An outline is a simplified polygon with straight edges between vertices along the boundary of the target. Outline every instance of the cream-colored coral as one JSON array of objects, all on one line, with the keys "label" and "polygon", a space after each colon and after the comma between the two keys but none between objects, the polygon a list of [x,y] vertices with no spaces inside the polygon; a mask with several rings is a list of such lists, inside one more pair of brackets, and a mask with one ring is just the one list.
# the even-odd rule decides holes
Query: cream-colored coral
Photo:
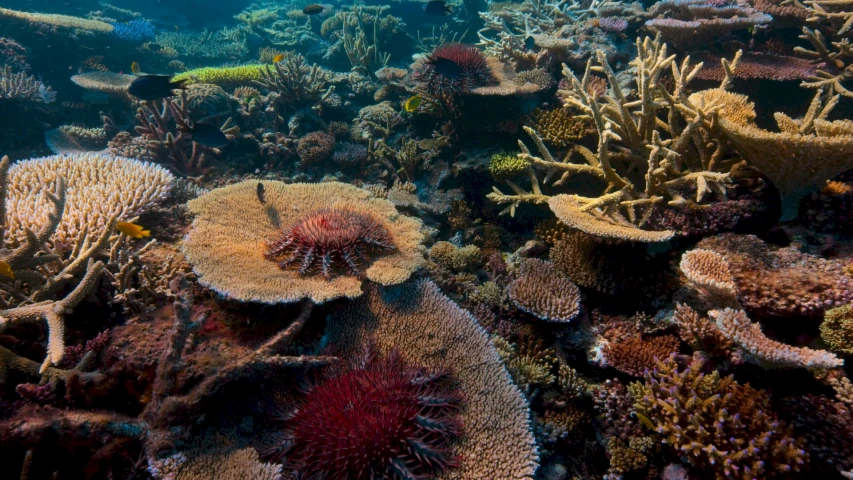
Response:
[{"label": "cream-colored coral", "polygon": [[21,161],[11,167],[9,173],[9,189],[6,201],[8,212],[4,239],[13,246],[25,242],[26,229],[36,229],[45,223],[52,210],[52,204],[43,192],[57,191],[59,179],[64,179],[68,192],[62,219],[52,238],[57,247],[67,248],[74,245],[85,234],[99,236],[111,219],[129,220],[139,215],[167,198],[174,184],[174,176],[165,169],[155,164],[104,154],[83,153],[85,154],[58,155]]},{"label": "cream-colored coral", "polygon": [[687,252],[683,255],[680,264],[680,269],[688,279],[699,286],[731,298],[737,295],[735,283],[724,257],[718,253],[710,250],[700,249],[695,249]]},{"label": "cream-colored coral", "polygon": [[443,480],[511,480],[532,479],[538,465],[538,456],[530,425],[528,404],[511,380],[487,334],[471,315],[457,306],[429,281],[382,289],[374,287],[358,301],[345,306],[329,319],[326,342],[342,355],[356,355],[363,350],[364,342],[373,341],[384,352],[396,347],[407,362],[434,368],[448,367],[457,380],[467,403],[460,413],[465,435],[454,448],[460,459],[460,466],[438,476]]},{"label": "cream-colored coral", "polygon": [[190,458],[181,465],[174,480],[280,480],[282,465],[274,463],[263,463],[260,459],[258,453],[252,448],[246,448],[227,452],[216,452]]},{"label": "cream-colored coral", "polygon": [[325,208],[340,206],[369,214],[383,223],[393,241],[394,250],[377,257],[364,271],[367,280],[384,285],[392,285],[405,281],[423,262],[423,226],[419,220],[399,214],[393,204],[386,200],[376,198],[368,191],[346,184],[335,182],[312,184],[286,184],[275,181],[264,181],[264,204],[258,198],[258,181],[248,181],[214,190],[189,202],[190,211],[196,215],[192,230],[185,239],[183,250],[203,284],[233,299],[266,303],[286,303],[308,298],[318,303],[341,297],[355,298],[362,294],[362,281],[355,276],[343,275],[325,281],[322,275],[300,276],[297,271],[280,269],[277,263],[264,258],[264,243],[273,239],[281,228],[285,228],[312,212]]},{"label": "cream-colored coral", "polygon": [[561,194],[548,198],[548,205],[559,220],[568,226],[595,236],[638,242],[655,242],[666,241],[672,238],[676,232],[670,230],[660,231],[653,231],[643,230],[626,220],[622,221],[620,218],[603,214],[596,209],[589,209],[582,204],[572,195]]},{"label": "cream-colored coral", "polygon": [[576,317],[580,310],[581,293],[578,287],[561,273],[557,269],[552,263],[537,259],[527,259],[522,263],[518,277],[508,287],[507,292],[510,298],[518,308],[531,314],[542,320],[557,322],[569,322]]},{"label": "cream-colored coral", "polygon": [[[740,154],[770,179],[784,197],[795,198],[809,188],[820,186],[828,179],[853,167],[853,136],[846,125],[832,125],[813,114],[810,122],[797,125],[794,121],[786,121],[784,116],[776,115],[782,133],[778,133],[761,129],[749,119],[755,117],[754,111],[743,110],[752,106],[743,95],[714,89],[694,93],[689,98],[691,103],[697,105],[714,101],[725,106],[738,105],[736,109],[725,107],[718,111],[714,124],[735,146]],[[831,104],[823,108],[822,115],[831,110]],[[817,133],[808,133],[813,129]],[[799,131],[792,131],[797,126]]]},{"label": "cream-colored coral", "polygon": [[802,347],[795,347],[778,342],[765,336],[758,324],[751,322],[744,311],[727,308],[723,310],[710,311],[709,315],[715,320],[718,328],[722,334],[759,362],[777,366],[811,368],[833,368],[843,366],[844,361],[830,352]]},{"label": "cream-colored coral", "polygon": [[93,71],[74,75],[71,77],[71,81],[82,88],[90,91],[107,94],[121,98],[129,98],[128,89],[135,76],[108,72]]},{"label": "cream-colored coral", "polygon": [[102,33],[109,33],[113,32],[114,28],[112,24],[96,20],[57,14],[47,14],[18,11],[4,8],[0,8],[0,17],[12,18],[25,21],[34,24],[44,24],[52,26]]}]

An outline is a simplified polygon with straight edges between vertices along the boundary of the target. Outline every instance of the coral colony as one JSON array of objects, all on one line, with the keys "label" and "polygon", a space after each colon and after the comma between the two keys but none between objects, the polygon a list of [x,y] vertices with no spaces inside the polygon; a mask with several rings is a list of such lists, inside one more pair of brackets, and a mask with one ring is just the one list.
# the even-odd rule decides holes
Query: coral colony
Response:
[{"label": "coral colony", "polygon": [[669,480],[853,479],[853,383],[846,369],[853,347],[853,2],[830,0],[612,0],[414,1],[315,4],[266,0],[123,2],[3,2],[0,21],[0,478],[151,480]]}]

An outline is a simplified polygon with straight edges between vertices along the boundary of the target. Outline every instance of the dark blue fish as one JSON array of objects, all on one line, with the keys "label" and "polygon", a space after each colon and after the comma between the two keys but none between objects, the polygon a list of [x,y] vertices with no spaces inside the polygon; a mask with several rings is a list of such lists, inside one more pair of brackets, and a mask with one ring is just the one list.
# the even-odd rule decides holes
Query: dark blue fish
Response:
[{"label": "dark blue fish", "polygon": [[525,43],[524,43],[526,52],[527,51],[534,51],[535,47],[535,40],[533,36],[529,36],[525,39]]},{"label": "dark blue fish", "polygon": [[447,6],[445,1],[439,0],[433,0],[428,2],[424,9],[425,15],[438,16],[443,16],[450,15],[454,13],[451,7]]},{"label": "dark blue fish", "polygon": [[264,186],[262,182],[259,182],[257,186],[257,190],[256,191],[258,199],[261,204],[265,204],[265,197],[264,199],[265,190]]},{"label": "dark blue fish", "polygon": [[200,123],[196,123],[193,127],[185,130],[192,135],[192,140],[202,145],[213,148],[221,148],[227,145],[229,141],[225,135],[219,128],[212,125]]},{"label": "dark blue fish", "polygon": [[462,71],[461,67],[456,63],[446,58],[438,57],[439,58],[432,57],[428,57],[428,63],[432,65],[437,73],[448,79],[456,79],[461,75]]},{"label": "dark blue fish", "polygon": [[172,75],[143,75],[137,77],[133,80],[128,88],[128,93],[133,96],[141,100],[155,100],[168,97],[175,96],[174,90],[181,90],[187,87],[183,84],[188,80],[181,80],[176,82],[172,82]]}]

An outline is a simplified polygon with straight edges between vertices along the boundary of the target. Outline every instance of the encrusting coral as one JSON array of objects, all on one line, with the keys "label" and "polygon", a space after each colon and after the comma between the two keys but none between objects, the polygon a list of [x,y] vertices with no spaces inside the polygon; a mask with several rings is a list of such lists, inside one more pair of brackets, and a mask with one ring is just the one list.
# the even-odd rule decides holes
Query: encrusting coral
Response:
[{"label": "encrusting coral", "polygon": [[428,280],[382,289],[372,285],[367,294],[336,312],[328,322],[326,338],[334,353],[351,359],[367,341],[374,341],[379,350],[385,352],[396,348],[404,361],[430,368],[451,368],[465,403],[458,415],[465,433],[451,451],[459,457],[459,466],[436,477],[441,480],[532,479],[538,465],[538,455],[531,430],[528,407],[522,395],[514,385],[486,333],[471,315],[457,306]]},{"label": "encrusting coral", "polygon": [[345,274],[328,280],[321,275],[301,276],[298,271],[282,270],[277,263],[266,259],[264,243],[277,238],[281,229],[287,230],[323,208],[343,208],[361,215],[368,215],[386,229],[394,249],[372,259],[371,263],[360,268],[367,280],[384,285],[390,285],[403,282],[421,265],[423,255],[421,221],[399,214],[391,203],[383,199],[374,198],[370,192],[343,183],[297,184],[289,185],[274,181],[263,181],[263,197],[259,198],[257,181],[248,181],[217,189],[189,202],[190,211],[196,215],[192,229],[185,240],[183,250],[199,277],[200,282],[226,296],[240,300],[267,303],[293,302],[305,297],[319,303],[340,297],[356,298],[362,293],[362,278]]},{"label": "encrusting coral", "polygon": [[527,259],[521,265],[517,278],[508,286],[507,291],[509,297],[517,307],[543,320],[554,322],[569,322],[579,314],[581,296],[578,287],[556,269],[552,263],[537,259]]},{"label": "encrusting coral", "polygon": [[793,438],[790,427],[774,417],[766,394],[747,385],[740,385],[731,377],[721,377],[717,371],[707,375],[701,371],[705,362],[696,358],[685,368],[680,368],[673,357],[657,362],[657,368],[645,373],[645,384],[635,399],[637,409],[651,421],[657,433],[664,437],[668,446],[693,466],[712,472],[716,479],[787,478],[791,473],[802,470],[808,456]]}]

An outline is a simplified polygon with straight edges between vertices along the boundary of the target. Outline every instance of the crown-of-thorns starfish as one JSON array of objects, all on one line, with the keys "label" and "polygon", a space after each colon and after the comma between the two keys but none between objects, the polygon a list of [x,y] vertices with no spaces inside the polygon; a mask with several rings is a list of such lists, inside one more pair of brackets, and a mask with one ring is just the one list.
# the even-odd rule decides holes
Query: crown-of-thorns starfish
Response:
[{"label": "crown-of-thorns starfish", "polygon": [[322,208],[305,215],[288,227],[281,230],[276,238],[266,244],[265,258],[279,262],[279,268],[285,269],[299,264],[299,275],[307,275],[318,266],[324,277],[330,279],[334,268],[340,266],[359,278],[364,276],[358,265],[367,261],[369,250],[390,251],[396,248],[388,231],[382,223],[370,215],[343,207]]}]

